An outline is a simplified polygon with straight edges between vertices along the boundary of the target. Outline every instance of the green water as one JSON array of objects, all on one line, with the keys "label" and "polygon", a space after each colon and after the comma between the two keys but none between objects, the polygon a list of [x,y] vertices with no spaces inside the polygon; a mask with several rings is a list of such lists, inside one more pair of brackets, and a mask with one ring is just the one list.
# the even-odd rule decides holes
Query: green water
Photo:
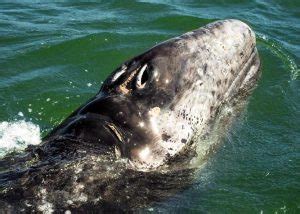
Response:
[{"label": "green water", "polygon": [[148,210],[167,212],[217,213],[300,213],[300,84],[299,80],[300,44],[300,0],[253,1],[230,0],[206,1],[154,1],[99,1],[99,3],[50,3],[46,4],[20,3],[0,3],[0,121],[26,120],[38,125],[41,129],[43,135],[99,90],[101,83],[111,71],[124,61],[154,45],[159,42],[219,19],[232,18],[243,20],[254,29],[258,36],[258,47],[262,63],[262,77],[250,101],[242,121],[235,125],[231,132],[227,134],[222,148],[208,160],[206,167],[199,174],[193,186],[169,200],[156,204]]}]

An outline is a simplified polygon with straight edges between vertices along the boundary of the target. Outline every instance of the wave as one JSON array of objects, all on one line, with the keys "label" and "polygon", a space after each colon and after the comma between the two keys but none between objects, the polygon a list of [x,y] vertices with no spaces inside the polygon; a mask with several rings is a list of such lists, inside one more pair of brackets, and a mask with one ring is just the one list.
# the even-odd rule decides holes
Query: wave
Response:
[{"label": "wave", "polygon": [[279,42],[272,39],[265,35],[260,33],[256,33],[257,35],[257,39],[258,43],[263,45],[274,54],[282,61],[284,65],[291,73],[291,80],[296,80],[298,77],[300,73],[300,70],[297,65],[295,61],[292,56],[288,53],[288,51],[283,48],[283,47]]}]

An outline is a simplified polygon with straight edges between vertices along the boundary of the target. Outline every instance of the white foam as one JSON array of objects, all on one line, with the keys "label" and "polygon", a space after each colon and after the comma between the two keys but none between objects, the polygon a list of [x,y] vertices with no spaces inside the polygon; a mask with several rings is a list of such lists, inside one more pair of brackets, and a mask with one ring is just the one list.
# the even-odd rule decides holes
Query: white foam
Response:
[{"label": "white foam", "polygon": [[28,145],[36,145],[40,143],[41,141],[41,136],[40,127],[30,122],[27,122],[23,120],[19,120],[21,121],[5,122],[7,121],[1,122],[0,123],[0,157],[4,156],[8,153],[14,151],[21,151],[25,149]]}]

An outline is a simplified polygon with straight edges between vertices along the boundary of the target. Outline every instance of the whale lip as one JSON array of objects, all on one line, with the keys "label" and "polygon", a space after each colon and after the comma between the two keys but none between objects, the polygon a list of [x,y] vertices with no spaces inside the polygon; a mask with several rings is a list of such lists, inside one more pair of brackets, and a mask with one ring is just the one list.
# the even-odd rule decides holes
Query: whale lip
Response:
[{"label": "whale lip", "polygon": [[[233,80],[231,84],[226,92],[224,96],[227,97],[231,97],[229,96],[235,93],[233,92],[236,92],[241,89],[241,87],[248,76],[253,75],[253,74],[249,72],[252,70],[254,70],[258,76],[259,72],[256,72],[260,70],[260,65],[259,56],[258,52],[256,48],[254,48],[250,56],[246,62],[242,64],[240,70],[236,76]],[[250,79],[249,77],[249,81],[251,81]]]},{"label": "whale lip", "polygon": [[[124,144],[123,133],[113,122],[110,118],[104,115],[98,113],[88,112],[84,114],[77,114],[73,116],[68,118],[60,127],[59,125],[59,129],[54,130],[47,136],[42,140],[47,141],[64,136],[68,137],[69,139],[76,138],[85,142],[88,143],[98,144],[102,146],[120,146]],[[87,135],[86,136],[85,132],[90,134]]]}]

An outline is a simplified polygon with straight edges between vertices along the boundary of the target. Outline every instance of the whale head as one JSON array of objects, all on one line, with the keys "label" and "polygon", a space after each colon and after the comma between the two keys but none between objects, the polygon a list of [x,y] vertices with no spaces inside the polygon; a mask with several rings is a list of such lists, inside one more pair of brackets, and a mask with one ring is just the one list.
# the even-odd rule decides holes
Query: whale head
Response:
[{"label": "whale head", "polygon": [[203,27],[166,41],[135,57],[123,63],[105,81],[96,95],[72,114],[46,137],[47,139],[59,136],[70,136],[102,146],[113,147],[117,157],[126,158],[138,169],[151,169],[163,165],[167,159],[174,156],[195,141],[195,138],[207,133],[211,124],[222,105],[232,99],[240,93],[250,91],[256,83],[260,65],[256,46],[255,35],[248,25],[238,20],[226,20],[215,22]]}]

